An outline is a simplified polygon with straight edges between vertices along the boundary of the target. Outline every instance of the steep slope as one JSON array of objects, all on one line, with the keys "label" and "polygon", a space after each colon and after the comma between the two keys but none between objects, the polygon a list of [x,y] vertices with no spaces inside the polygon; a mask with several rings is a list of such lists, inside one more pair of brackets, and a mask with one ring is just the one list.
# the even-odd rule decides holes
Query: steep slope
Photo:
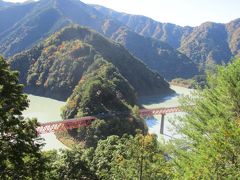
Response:
[{"label": "steep slope", "polygon": [[226,23],[226,27],[228,34],[228,40],[229,46],[233,55],[235,55],[240,56],[240,18],[238,19],[237,19],[228,23],[227,25]]},{"label": "steep slope", "polygon": [[227,39],[228,39],[228,35],[224,24],[220,24],[208,22],[203,24],[198,27],[194,28],[193,32],[184,39],[182,40],[180,49],[179,50],[184,53],[193,60],[201,65],[207,65],[213,63],[221,64],[222,62],[226,63],[230,60],[232,55],[229,46]]},{"label": "steep slope", "polygon": [[[2,34],[23,18],[24,18],[29,11],[34,7],[34,3],[30,3],[28,4],[15,6],[6,8],[0,9],[0,35]],[[1,39],[1,35],[0,37]]]},{"label": "steep slope", "polygon": [[118,30],[112,35],[112,39],[122,44],[132,53],[137,57],[143,60],[151,69],[156,70],[165,77],[169,80],[178,77],[189,78],[198,73],[198,70],[195,64],[185,55],[177,51],[167,44],[160,41],[156,40],[146,37],[143,38],[139,35],[130,31],[124,28]]},{"label": "steep slope", "polygon": [[84,76],[84,80],[80,81],[74,90],[67,102],[67,104],[64,108],[62,114],[63,119],[67,119],[71,118],[92,115],[94,115],[99,118],[93,122],[89,127],[83,127],[77,130],[68,130],[69,134],[76,140],[82,142],[85,147],[96,147],[97,141],[105,138],[110,135],[116,135],[121,136],[126,133],[129,134],[135,134],[137,129],[141,129],[143,133],[147,133],[147,127],[142,119],[134,113],[134,107],[136,103],[136,98],[133,88],[114,66],[101,58],[97,58],[89,67]]},{"label": "steep slope", "polygon": [[[3,21],[0,21],[0,27],[2,27],[2,31],[0,34],[0,52],[6,56],[10,56],[16,53],[31,47],[54,32],[67,25],[74,23],[89,27],[96,30],[102,34],[123,45],[135,56],[139,58],[150,67],[163,74],[168,80],[177,77],[183,77],[187,78],[197,74],[197,70],[195,64],[192,63],[190,59],[183,55],[166,44],[162,42],[158,42],[154,39],[146,38],[131,31],[119,21],[109,18],[105,15],[94,8],[77,0],[40,0],[39,2],[35,2],[11,8],[7,8],[4,10],[0,10],[0,14]],[[11,18],[10,22],[7,21],[15,11],[23,11],[19,17]],[[144,43],[146,44],[139,44],[134,42]],[[171,69],[166,69],[166,67],[171,67]],[[173,64],[177,64],[177,66],[172,66]],[[153,63],[149,62],[156,61]]]},{"label": "steep slope", "polygon": [[71,94],[73,90],[89,67],[97,58],[101,57],[110,63],[117,67],[122,76],[128,80],[128,81],[138,94],[140,96],[162,94],[168,94],[174,92],[169,88],[169,84],[157,73],[154,73],[138,60],[134,58],[131,54],[120,45],[108,40],[99,34],[86,28],[78,26],[70,26],[56,33],[37,46],[27,51],[18,54],[10,59],[11,67],[16,70],[20,70],[20,81],[26,85],[26,91],[30,93],[37,94],[57,99],[66,100]]},{"label": "steep slope", "polygon": [[[0,34],[0,52],[4,54],[5,56],[9,56],[21,51],[32,46],[67,24],[69,24],[69,20],[63,17],[57,9],[53,8],[55,5],[55,1],[42,0],[41,3],[35,2],[12,7],[0,10],[0,16],[3,20],[0,25],[5,25],[4,28]],[[14,19],[8,17],[15,16],[15,11],[18,11],[19,16]],[[13,21],[6,26],[4,22],[9,20]]]},{"label": "steep slope", "polygon": [[128,27],[133,31],[139,34],[144,36],[149,37],[160,40],[167,43],[176,49],[180,47],[181,41],[181,39],[191,33],[193,28],[188,26],[182,27],[174,24],[168,23],[162,23],[154,20],[145,16],[128,14],[126,13],[121,13],[105,7],[97,5],[92,5],[92,8],[93,7],[107,16],[113,19],[117,20]]},{"label": "steep slope", "polygon": [[186,55],[195,62],[201,66],[209,65],[217,63],[218,64],[229,62],[232,57],[238,55],[239,57],[240,41],[240,20],[238,19],[226,24],[221,24],[208,22],[204,23],[199,26],[195,27],[191,27],[187,26],[183,27],[173,24],[169,23],[163,23],[155,21],[152,19],[144,16],[134,15],[123,13],[117,12],[113,10],[101,6],[95,5],[91,5],[96,9],[104,14],[109,17],[119,21],[133,31],[141,35],[148,37],[155,38],[162,41],[166,42],[179,51]]}]

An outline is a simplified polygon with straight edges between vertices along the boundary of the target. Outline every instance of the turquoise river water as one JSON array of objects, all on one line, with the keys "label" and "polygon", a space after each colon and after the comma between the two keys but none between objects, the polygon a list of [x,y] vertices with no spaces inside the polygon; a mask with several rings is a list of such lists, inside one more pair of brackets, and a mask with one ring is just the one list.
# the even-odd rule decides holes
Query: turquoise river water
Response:
[{"label": "turquoise river water", "polygon": [[[55,100],[48,98],[30,95],[28,96],[30,104],[28,109],[23,112],[23,116],[32,118],[35,117],[41,123],[52,121],[57,121],[61,120],[60,113],[62,107],[64,106],[65,102]],[[146,108],[169,107],[178,106],[179,104],[178,100],[180,96],[185,95],[189,95],[192,90],[186,88],[175,86],[171,86],[172,89],[175,90],[176,94],[171,96],[165,97],[152,97],[140,98],[139,102]],[[183,113],[173,113],[175,114],[170,114],[165,117],[165,121],[164,136],[160,135],[160,122],[161,116],[154,116],[154,118],[148,119],[146,120],[150,133],[154,133],[158,135],[159,138],[163,137],[163,139],[167,140],[171,137],[178,137],[174,130],[173,126],[171,125],[170,120],[172,121],[177,120],[176,115],[180,115]],[[45,140],[45,145],[43,149],[44,150],[57,149],[66,148],[62,143],[58,141],[53,133],[41,135]]]}]

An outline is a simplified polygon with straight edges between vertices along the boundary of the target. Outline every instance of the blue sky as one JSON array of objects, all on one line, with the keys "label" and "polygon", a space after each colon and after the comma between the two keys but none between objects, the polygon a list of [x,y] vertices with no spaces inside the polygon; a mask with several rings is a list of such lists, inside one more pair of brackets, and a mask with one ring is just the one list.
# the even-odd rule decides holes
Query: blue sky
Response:
[{"label": "blue sky", "polygon": [[[195,26],[199,25],[204,22],[211,21],[225,23],[237,18],[240,18],[240,0],[81,0],[86,3],[103,5],[103,6],[111,8],[115,10],[132,14],[144,15],[152,18],[158,21],[165,22],[169,22],[184,26],[186,25]],[[9,0],[7,1],[16,2],[23,1],[25,0]]]}]

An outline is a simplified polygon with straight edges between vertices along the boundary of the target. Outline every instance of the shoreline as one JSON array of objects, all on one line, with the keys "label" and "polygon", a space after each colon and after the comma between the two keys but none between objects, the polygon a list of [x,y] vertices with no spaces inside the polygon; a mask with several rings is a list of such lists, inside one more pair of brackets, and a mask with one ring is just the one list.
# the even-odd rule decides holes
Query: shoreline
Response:
[{"label": "shoreline", "polygon": [[[37,118],[39,122],[45,122],[49,121],[60,120],[61,119],[60,115],[60,111],[61,107],[66,103],[64,102],[49,98],[38,96],[28,94],[30,102],[30,105],[28,109],[24,113],[26,118],[27,117],[35,117]],[[171,95],[154,96],[142,97],[138,98],[138,104],[142,106],[141,107],[145,108],[164,107],[175,106],[177,105],[177,101],[180,95],[184,94],[188,94],[191,90],[191,89],[173,85],[169,87],[175,91],[175,93]],[[46,137],[45,143],[49,144],[46,146],[48,150],[51,149],[60,149],[64,147],[62,146],[66,146],[74,144],[74,140],[68,137],[67,139],[61,137],[64,136],[64,131],[63,133],[49,134],[44,135],[45,139]],[[152,129],[148,132],[158,134],[158,124],[156,127],[152,123],[153,127],[152,127],[148,125],[148,129]]]},{"label": "shoreline", "polygon": [[170,86],[176,86],[185,88],[189,89],[193,89],[191,87],[191,85],[189,85],[181,83],[169,82]]}]

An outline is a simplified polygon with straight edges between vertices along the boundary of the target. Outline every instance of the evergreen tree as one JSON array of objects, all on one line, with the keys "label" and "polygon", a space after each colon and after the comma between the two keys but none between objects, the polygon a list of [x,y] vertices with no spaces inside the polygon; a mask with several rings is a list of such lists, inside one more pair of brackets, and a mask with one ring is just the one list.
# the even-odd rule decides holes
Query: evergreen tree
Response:
[{"label": "evergreen tree", "polygon": [[1,56],[0,59],[0,179],[41,179],[42,173],[44,166],[43,158],[42,158],[40,150],[42,144],[40,142],[35,129],[37,125],[37,121],[35,120],[23,119],[22,115],[22,111],[28,107],[28,103],[27,96],[22,94],[23,85],[18,84],[18,73],[10,70],[8,65]]},{"label": "evergreen tree", "polygon": [[44,156],[46,157],[47,161],[47,170],[45,174],[45,179],[58,180],[97,180],[98,178],[95,174],[95,172],[91,170],[87,163],[87,161],[85,161],[84,155],[83,155],[86,150],[82,149],[79,145],[70,150],[61,150],[60,152],[54,151],[52,151],[44,152]]},{"label": "evergreen tree", "polygon": [[184,110],[188,113],[185,117],[181,118],[181,122],[179,126],[179,130],[185,137],[183,141],[177,147],[177,153],[175,157],[176,168],[178,172],[178,176],[182,179],[238,179],[240,176],[240,122],[240,59],[234,61],[225,68],[223,67],[219,67],[215,75],[209,75],[207,87],[203,90],[199,90],[191,97],[185,98],[182,102]]},{"label": "evergreen tree", "polygon": [[173,170],[170,162],[168,162],[164,155],[164,153],[157,140],[156,136],[150,135],[143,136],[140,132],[134,136],[129,135],[125,135],[121,138],[114,135],[109,137],[105,140],[99,141],[98,145],[95,151],[91,164],[93,165],[96,172],[101,179],[110,179],[133,180],[137,179],[142,180],[148,179],[149,180],[167,179],[171,179],[173,174]]},{"label": "evergreen tree", "polygon": [[159,180],[159,179],[163,180],[172,179],[173,175],[173,169],[171,163],[167,159],[163,150],[163,148],[157,139],[157,136],[153,135],[148,135],[144,136],[143,134],[139,133],[135,136],[131,136],[126,140],[122,139],[122,142],[125,146],[121,148],[122,152],[116,152],[114,159],[112,166],[111,170],[113,179],[126,179],[133,180],[131,179],[142,180]]}]

